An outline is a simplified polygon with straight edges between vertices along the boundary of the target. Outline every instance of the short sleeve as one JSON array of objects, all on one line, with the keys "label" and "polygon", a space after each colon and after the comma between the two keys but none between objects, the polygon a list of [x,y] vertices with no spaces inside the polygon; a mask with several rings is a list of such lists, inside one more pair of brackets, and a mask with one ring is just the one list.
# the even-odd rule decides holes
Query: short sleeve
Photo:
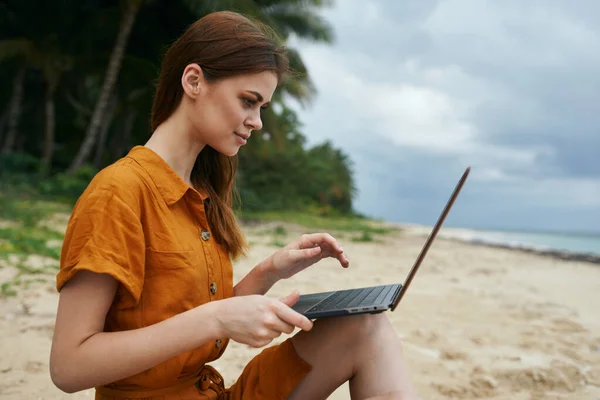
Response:
[{"label": "short sleeve", "polygon": [[67,228],[61,254],[60,269],[57,275],[57,289],[58,291],[79,271],[84,270],[111,275],[124,287],[131,297],[127,303],[134,305],[139,302],[144,280],[145,252],[145,240],[140,216],[114,192],[106,189],[93,191],[80,199],[73,212]]}]

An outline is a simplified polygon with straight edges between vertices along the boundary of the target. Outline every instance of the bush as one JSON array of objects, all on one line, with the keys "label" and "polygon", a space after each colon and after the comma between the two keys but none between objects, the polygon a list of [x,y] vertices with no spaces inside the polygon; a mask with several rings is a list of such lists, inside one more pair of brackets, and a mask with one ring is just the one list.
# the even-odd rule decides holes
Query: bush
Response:
[{"label": "bush", "polygon": [[7,177],[13,177],[21,175],[29,175],[36,174],[40,171],[41,165],[37,158],[27,153],[10,153],[6,154],[0,154],[0,179]]},{"label": "bush", "polygon": [[42,194],[54,197],[74,199],[78,198],[98,171],[93,166],[85,165],[71,175],[64,173],[60,173],[52,177],[39,182],[39,189]]},{"label": "bush", "polygon": [[72,174],[63,173],[59,173],[53,176],[44,171],[40,162],[37,158],[25,153],[11,153],[0,155],[0,188],[4,191],[13,191],[25,196],[35,197],[41,195],[49,199],[59,199],[74,202],[81,194],[98,171],[97,169],[90,165],[85,165]]}]

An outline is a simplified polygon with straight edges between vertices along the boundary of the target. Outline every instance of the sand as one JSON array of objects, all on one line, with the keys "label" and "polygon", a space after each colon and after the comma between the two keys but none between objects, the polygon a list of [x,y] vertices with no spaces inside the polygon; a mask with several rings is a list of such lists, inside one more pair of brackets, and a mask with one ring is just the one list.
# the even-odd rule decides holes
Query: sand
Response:
[{"label": "sand", "polygon": [[[600,399],[600,267],[590,263],[560,260],[515,250],[501,249],[441,239],[436,241],[408,293],[396,311],[388,314],[398,334],[403,339],[405,355],[415,384],[423,399]],[[30,276],[31,284],[18,286],[16,296],[0,298],[0,399],[93,399],[93,390],[67,395],[54,388],[48,373],[48,358],[58,297],[54,289],[54,277],[48,273]],[[277,298],[297,288],[303,293],[387,283],[402,283],[424,241],[424,229],[407,227],[400,232],[376,237],[376,242],[354,242],[350,239],[358,235],[346,233],[339,236],[351,261],[351,268],[344,270],[332,260],[325,260],[291,279],[277,284],[268,295]],[[272,224],[244,227],[253,248],[250,257],[235,263],[236,282],[258,262],[277,250],[276,241],[287,243],[303,232],[301,228],[286,225],[287,237],[275,239]],[[232,343],[223,358],[212,364],[225,376],[228,385],[234,381],[244,366],[259,350]],[[10,280],[17,270],[4,262],[0,268],[0,283]],[[346,384],[329,397],[335,400],[350,399]],[[38,257],[28,261],[36,265],[46,261]]]}]

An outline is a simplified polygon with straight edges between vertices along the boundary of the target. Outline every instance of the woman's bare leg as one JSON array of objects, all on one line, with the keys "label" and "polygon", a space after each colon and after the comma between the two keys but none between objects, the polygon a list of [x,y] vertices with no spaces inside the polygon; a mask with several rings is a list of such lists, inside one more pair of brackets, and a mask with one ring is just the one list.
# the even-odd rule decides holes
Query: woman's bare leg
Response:
[{"label": "woman's bare leg", "polygon": [[402,353],[401,343],[398,337],[385,314],[367,315],[354,316],[317,320],[311,331],[298,333],[291,339],[298,355],[313,366],[312,370],[293,392],[289,399],[325,399],[339,386],[349,380],[352,399],[365,399],[372,398],[413,400],[418,398],[410,381]]}]

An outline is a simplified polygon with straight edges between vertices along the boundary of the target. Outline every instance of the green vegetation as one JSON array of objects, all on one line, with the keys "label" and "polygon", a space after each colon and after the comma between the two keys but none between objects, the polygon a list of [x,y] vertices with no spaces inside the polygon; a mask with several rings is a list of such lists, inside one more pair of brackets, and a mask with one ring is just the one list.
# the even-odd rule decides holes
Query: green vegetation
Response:
[{"label": "green vegetation", "polygon": [[[3,224],[0,228],[0,260],[3,265],[15,267],[17,271],[16,276],[11,280],[0,285],[0,296],[8,296],[16,294],[14,287],[23,285],[27,286],[32,282],[40,281],[40,279],[31,279],[31,276],[43,274],[54,275],[58,267],[63,234],[47,225],[54,214],[68,212],[68,205],[44,200],[36,200],[25,198],[21,196],[9,197],[0,194],[0,220]],[[32,266],[30,260],[31,255],[37,257],[37,266]]]},{"label": "green vegetation", "polygon": [[241,220],[249,222],[258,221],[279,221],[293,223],[314,230],[319,230],[339,232],[362,232],[369,235],[383,235],[388,233],[397,232],[398,228],[382,226],[382,224],[376,221],[356,215],[350,215],[331,213],[326,213],[320,214],[316,212],[304,211],[299,212],[295,211],[286,211],[250,212],[242,211],[240,215]]},{"label": "green vegetation", "polygon": [[26,193],[18,192],[18,196],[14,191],[10,196],[6,193],[0,193],[0,220],[17,222],[26,228],[31,228],[38,225],[40,221],[48,218],[57,213],[70,213],[70,204],[52,201],[39,194],[36,197],[29,192]]},{"label": "green vegetation", "polygon": [[0,297],[3,297],[14,296],[18,293],[12,288],[21,284],[21,280],[17,279],[9,282],[5,282],[0,285]]},{"label": "green vegetation", "polygon": [[274,232],[273,232],[275,236],[285,237],[288,234],[286,229],[282,226],[277,226],[274,230]]},{"label": "green vegetation", "polygon": [[374,237],[373,236],[370,232],[366,231],[363,231],[360,236],[354,237],[352,239],[353,242],[371,242],[375,241]]},{"label": "green vegetation", "polygon": [[[98,171],[122,157],[134,146],[145,142],[150,134],[149,117],[153,96],[153,87],[165,49],[194,21],[207,13],[224,9],[239,11],[269,25],[281,38],[284,45],[292,35],[306,40],[330,43],[333,37],[331,29],[319,12],[329,1],[259,0],[114,1],[98,2],[68,0],[46,4],[26,0],[5,2],[0,9],[0,86],[7,89],[0,92],[0,268],[17,268],[15,279],[0,284],[0,296],[15,295],[15,287],[40,281],[40,274],[55,275],[63,238],[61,228],[52,228],[54,215],[68,215],[74,203]],[[273,94],[272,105],[262,113],[263,126],[240,152],[237,185],[243,205],[239,215],[243,220],[280,221],[294,223],[315,231],[345,232],[351,240],[367,242],[394,230],[357,215],[352,204],[356,194],[351,159],[329,141],[309,147],[296,113],[289,105],[290,99],[305,107],[317,93],[300,54],[288,46],[291,65],[296,74]],[[288,242],[288,231],[281,225],[268,232],[273,246],[282,247]]]},{"label": "green vegetation", "polygon": [[22,255],[36,254],[58,260],[60,256],[60,248],[52,247],[48,247],[48,241],[53,239],[62,241],[63,237],[58,233],[45,227],[27,228],[18,225],[17,227],[5,228],[0,229],[0,255],[8,253]]},{"label": "green vegetation", "polygon": [[288,244],[279,239],[275,239],[269,244],[275,247],[282,248],[286,246]]},{"label": "green vegetation", "polygon": [[[149,118],[153,97],[153,88],[165,50],[191,23],[208,13],[225,9],[241,12],[266,24],[276,32],[285,46],[292,35],[305,40],[328,43],[334,38],[330,26],[318,12],[331,2],[319,0],[301,1],[216,0],[96,2],[70,0],[45,4],[27,0],[6,2],[0,8],[0,86],[7,89],[0,92],[0,192],[40,193],[47,197],[74,202],[97,171],[123,156],[135,145],[144,144],[150,134]],[[355,192],[350,159],[328,142],[308,147],[296,113],[288,104],[290,99],[303,106],[308,105],[317,92],[299,53],[288,46],[291,66],[296,73],[274,93],[271,107],[262,112],[263,129],[255,134],[239,154],[240,165],[237,183],[246,211],[300,210],[310,206],[327,206],[339,212],[351,214]]]}]

